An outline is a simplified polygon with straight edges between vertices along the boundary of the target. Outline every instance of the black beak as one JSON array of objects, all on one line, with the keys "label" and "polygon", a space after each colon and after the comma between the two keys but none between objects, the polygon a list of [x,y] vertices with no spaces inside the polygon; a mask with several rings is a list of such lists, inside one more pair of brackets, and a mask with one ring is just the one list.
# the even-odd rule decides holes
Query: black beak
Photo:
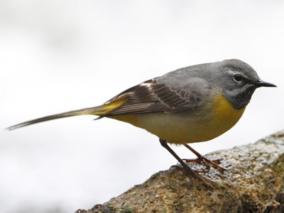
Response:
[{"label": "black beak", "polygon": [[256,87],[275,87],[277,86],[271,83],[260,80],[255,83]]}]

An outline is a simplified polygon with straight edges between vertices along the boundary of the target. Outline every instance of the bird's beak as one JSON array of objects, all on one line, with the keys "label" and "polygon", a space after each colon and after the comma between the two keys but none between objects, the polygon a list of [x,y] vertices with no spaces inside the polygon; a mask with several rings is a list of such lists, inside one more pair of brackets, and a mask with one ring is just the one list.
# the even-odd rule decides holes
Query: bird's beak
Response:
[{"label": "bird's beak", "polygon": [[275,87],[277,86],[271,83],[260,80],[255,83],[256,87]]}]

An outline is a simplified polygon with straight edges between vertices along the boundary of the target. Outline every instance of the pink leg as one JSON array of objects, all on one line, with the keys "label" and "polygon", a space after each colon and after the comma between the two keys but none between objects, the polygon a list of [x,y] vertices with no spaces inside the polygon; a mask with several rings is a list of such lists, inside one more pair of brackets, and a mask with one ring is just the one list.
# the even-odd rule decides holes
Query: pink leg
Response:
[{"label": "pink leg", "polygon": [[197,157],[199,159],[194,160],[188,159],[184,159],[185,162],[196,162],[205,163],[205,167],[206,165],[209,169],[208,163],[209,164],[216,169],[222,173],[225,173],[223,172],[227,170],[226,169],[220,166],[219,167],[220,161],[221,160],[215,160],[213,161],[208,159],[204,157],[199,153],[191,147],[189,145],[185,144],[184,145],[184,146],[194,153]]}]

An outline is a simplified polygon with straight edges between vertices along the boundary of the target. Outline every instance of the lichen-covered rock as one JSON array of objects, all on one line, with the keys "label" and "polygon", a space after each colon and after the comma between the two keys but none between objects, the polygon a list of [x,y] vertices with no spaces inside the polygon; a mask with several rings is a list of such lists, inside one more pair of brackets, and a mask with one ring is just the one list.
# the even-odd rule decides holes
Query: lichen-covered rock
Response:
[{"label": "lichen-covered rock", "polygon": [[206,172],[206,167],[195,163],[190,163],[190,167],[198,171],[206,178],[214,182],[214,187],[209,187],[201,181],[186,176],[180,168],[175,165],[166,171],[162,171],[155,174],[143,184],[135,186],[121,195],[101,205],[97,205],[89,210],[78,210],[77,213],[164,213],[217,213],[266,212],[270,212],[277,213],[284,212],[284,132],[278,132],[253,144],[232,148],[234,149],[220,151],[209,154],[206,157],[210,159],[219,159],[222,167],[227,169],[224,174],[221,174],[213,168]]}]

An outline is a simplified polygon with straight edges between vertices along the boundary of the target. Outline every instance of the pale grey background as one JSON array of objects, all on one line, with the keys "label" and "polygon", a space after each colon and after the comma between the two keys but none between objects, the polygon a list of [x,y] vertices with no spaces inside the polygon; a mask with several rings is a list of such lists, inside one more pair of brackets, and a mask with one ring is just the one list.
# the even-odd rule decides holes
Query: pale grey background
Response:
[{"label": "pale grey background", "polygon": [[[239,1],[181,0],[177,1],[163,0],[126,0],[122,1],[110,0],[95,1],[63,0],[0,0],[0,129],[0,212],[37,212],[59,207],[55,212],[73,212],[78,208],[90,208],[93,204],[105,201],[114,196],[143,181],[155,172],[167,168],[176,162],[159,144],[156,137],[144,131],[120,122],[106,119],[94,121],[92,117],[77,117],[42,124],[12,132],[2,130],[7,126],[39,116],[100,104],[123,90],[140,82],[183,66],[231,58],[240,58],[253,66],[264,80],[270,81],[278,85],[278,89],[261,89],[257,91],[244,116],[232,130],[211,142],[193,145],[202,153],[248,143],[284,127],[283,111],[284,107],[283,97],[284,91],[283,75],[284,69],[283,59],[284,51],[284,1],[243,0]],[[185,158],[193,157],[186,149],[177,148],[178,153]]]}]

